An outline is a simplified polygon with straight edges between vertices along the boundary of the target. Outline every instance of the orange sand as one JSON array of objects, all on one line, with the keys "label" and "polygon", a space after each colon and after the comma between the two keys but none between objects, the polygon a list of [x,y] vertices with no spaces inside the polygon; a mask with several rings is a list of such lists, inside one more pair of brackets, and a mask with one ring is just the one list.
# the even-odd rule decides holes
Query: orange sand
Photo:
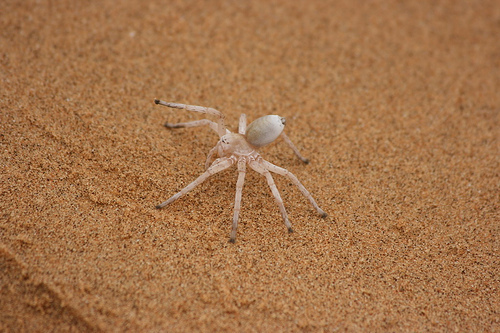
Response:
[{"label": "orange sand", "polygon": [[[499,268],[500,144],[500,6],[498,1],[222,1],[23,1],[5,0],[0,15],[0,196],[0,331],[164,331],[168,332],[393,331],[494,332],[500,330]],[[287,133],[311,163],[304,166],[281,141],[261,151],[265,158],[295,173],[330,217],[323,221],[292,183],[281,177],[275,177],[296,233],[288,234],[264,178],[250,170],[247,175],[236,245],[229,242],[237,169],[219,174],[162,211],[153,208],[196,178],[202,172],[206,154],[218,139],[209,129],[167,130],[162,123],[199,119],[201,115],[154,106],[153,98],[213,107],[224,112],[233,130],[242,112],[251,120],[268,113],[287,117]]]}]

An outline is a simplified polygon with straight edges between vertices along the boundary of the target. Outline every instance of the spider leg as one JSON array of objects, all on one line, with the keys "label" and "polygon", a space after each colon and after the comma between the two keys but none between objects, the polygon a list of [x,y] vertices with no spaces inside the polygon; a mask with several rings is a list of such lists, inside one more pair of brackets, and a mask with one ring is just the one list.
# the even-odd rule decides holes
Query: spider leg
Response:
[{"label": "spider leg", "polygon": [[246,127],[247,123],[246,114],[241,114],[239,121],[239,129],[238,133],[241,134],[245,135],[246,133]]},{"label": "spider leg", "polygon": [[299,151],[288,136],[283,132],[282,131],[281,135],[284,140],[289,146],[300,160],[306,164],[310,163],[309,162],[309,160],[305,158],[301,155]]},{"label": "spider leg", "polygon": [[164,202],[156,206],[157,210],[158,209],[162,208],[178,199],[180,197],[187,193],[203,182],[208,178],[216,173],[223,171],[231,166],[235,163],[235,159],[229,158],[223,157],[225,158],[220,158],[214,161],[214,163],[203,173],[194,181],[177,193]]},{"label": "spider leg", "polygon": [[246,162],[244,158],[238,159],[238,179],[236,185],[236,191],[234,208],[233,221],[232,229],[230,238],[230,242],[234,243],[235,241],[238,222],[239,214],[241,207],[241,203],[242,193],[246,171]]},{"label": "spider leg", "polygon": [[[171,123],[165,122],[164,126],[168,128],[187,128],[204,126],[208,125],[210,128],[216,132],[218,132],[218,124],[208,119],[202,119],[200,120],[193,121],[189,122]],[[230,133],[231,132],[226,129],[226,133]]]},{"label": "spider leg", "polygon": [[314,207],[320,215],[323,218],[327,217],[327,213],[326,213],[319,207],[314,199],[306,188],[302,184],[294,174],[287,170],[262,159],[263,166],[268,170],[281,175],[289,178],[299,189],[303,194],[310,202]]},{"label": "spider leg", "polygon": [[190,111],[199,112],[205,114],[213,115],[217,117],[217,131],[220,137],[226,134],[226,128],[224,124],[224,115],[219,111],[215,109],[206,107],[199,106],[174,103],[167,102],[155,99],[155,104],[159,104],[163,106],[180,109],[184,109]]},{"label": "spider leg", "polygon": [[269,186],[274,196],[279,208],[284,221],[285,225],[290,233],[293,232],[290,221],[289,220],[282,200],[278,190],[271,174],[267,169],[262,163],[263,160],[259,161],[253,161],[249,163],[250,167],[257,172],[265,176]]}]

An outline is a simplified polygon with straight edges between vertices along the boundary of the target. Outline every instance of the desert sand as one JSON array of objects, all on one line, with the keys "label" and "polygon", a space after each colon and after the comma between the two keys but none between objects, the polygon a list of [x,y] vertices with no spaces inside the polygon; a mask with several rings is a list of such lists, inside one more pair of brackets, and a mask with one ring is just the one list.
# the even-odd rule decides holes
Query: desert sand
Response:
[{"label": "desert sand", "polygon": [[[5,0],[0,13],[0,332],[187,332],[500,332],[499,210],[500,202],[500,4],[494,0],[382,1],[89,1]],[[184,187],[204,171],[205,157],[219,138],[210,128],[167,129],[162,124],[203,119],[203,115],[154,105],[154,98],[215,108],[224,113],[230,130],[235,130],[242,112],[251,120],[274,113],[287,118],[286,132],[310,163],[303,165],[281,139],[261,150],[262,157],[294,173],[329,215],[323,220],[288,178],[274,176],[295,232],[288,235],[278,208],[263,176],[248,170],[236,243],[229,243],[237,173],[236,167],[216,175],[171,205],[159,211],[154,207]]]}]

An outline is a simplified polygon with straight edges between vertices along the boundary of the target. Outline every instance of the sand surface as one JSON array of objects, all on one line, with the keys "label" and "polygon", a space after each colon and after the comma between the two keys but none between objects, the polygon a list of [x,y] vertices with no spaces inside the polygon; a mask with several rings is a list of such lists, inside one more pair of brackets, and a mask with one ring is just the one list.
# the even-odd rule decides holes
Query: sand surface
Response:
[{"label": "sand surface", "polygon": [[[500,2],[496,1],[150,1],[2,1],[0,19],[0,332],[66,331],[203,332],[398,332],[500,332],[499,210],[500,206]],[[154,105],[154,99],[213,107],[223,112],[230,129],[235,131],[240,113],[246,113],[250,121],[269,113],[287,117],[286,132],[311,163],[303,165],[281,139],[260,151],[264,158],[295,173],[330,217],[322,220],[294,184],[279,175],[274,176],[295,231],[289,235],[265,179],[251,169],[247,174],[236,244],[229,244],[237,169],[221,172],[162,211],[154,207],[202,174],[206,155],[219,139],[209,128],[168,130],[162,123],[202,119],[203,115]]]}]

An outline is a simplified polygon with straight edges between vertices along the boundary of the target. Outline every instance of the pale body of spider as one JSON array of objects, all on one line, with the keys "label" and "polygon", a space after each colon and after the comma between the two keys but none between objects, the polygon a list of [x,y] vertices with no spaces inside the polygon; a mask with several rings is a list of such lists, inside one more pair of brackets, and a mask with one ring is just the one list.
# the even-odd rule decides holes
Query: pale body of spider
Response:
[{"label": "pale body of spider", "polygon": [[[190,184],[164,202],[155,207],[159,209],[165,207],[193,189],[211,176],[236,164],[238,169],[238,177],[236,185],[236,193],[234,206],[233,223],[229,242],[235,242],[243,188],[246,171],[246,165],[265,177],[282,215],[285,224],[289,232],[294,232],[287,215],[282,199],[271,174],[273,172],[284,176],[297,186],[304,196],[309,200],[321,217],[328,216],[317,204],[309,192],[292,173],[263,159],[256,150],[274,141],[281,136],[300,160],[307,164],[308,160],[304,158],[283,131],[285,124],[285,118],[275,115],[268,115],[257,119],[246,127],[246,114],[240,115],[238,133],[232,133],[225,127],[223,114],[217,110],[205,107],[166,102],[155,99],[155,103],[172,108],[183,109],[215,116],[216,122],[206,119],[177,124],[165,123],[166,128],[181,128],[207,126],[217,132],[220,138],[215,147],[210,150],[205,165],[206,171]],[[215,152],[219,157],[212,162]]]}]

